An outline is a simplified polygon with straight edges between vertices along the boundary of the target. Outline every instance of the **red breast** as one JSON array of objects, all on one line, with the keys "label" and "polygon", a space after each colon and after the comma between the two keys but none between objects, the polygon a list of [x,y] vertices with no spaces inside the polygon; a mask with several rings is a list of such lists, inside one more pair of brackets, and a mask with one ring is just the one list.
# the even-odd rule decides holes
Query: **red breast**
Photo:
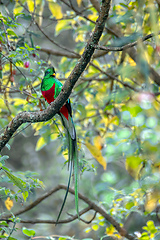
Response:
[{"label": "red breast", "polygon": [[55,82],[52,87],[48,90],[46,91],[42,91],[42,94],[43,96],[49,104],[55,100],[54,98],[55,90]]}]

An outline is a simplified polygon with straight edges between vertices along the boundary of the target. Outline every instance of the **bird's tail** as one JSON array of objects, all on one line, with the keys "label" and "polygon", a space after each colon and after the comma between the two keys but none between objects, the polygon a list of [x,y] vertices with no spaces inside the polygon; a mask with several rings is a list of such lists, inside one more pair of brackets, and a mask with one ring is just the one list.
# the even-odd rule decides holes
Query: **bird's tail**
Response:
[{"label": "bird's tail", "polygon": [[78,161],[78,153],[77,148],[76,133],[73,121],[70,115],[68,121],[60,112],[60,114],[62,121],[63,124],[66,130],[68,138],[68,149],[69,165],[70,171],[67,188],[65,196],[60,210],[59,214],[57,218],[56,223],[57,224],[61,215],[62,212],[67,198],[71,180],[72,172],[74,173],[74,179],[75,197],[75,201],[76,211],[79,219],[78,197],[78,174],[79,170]]}]

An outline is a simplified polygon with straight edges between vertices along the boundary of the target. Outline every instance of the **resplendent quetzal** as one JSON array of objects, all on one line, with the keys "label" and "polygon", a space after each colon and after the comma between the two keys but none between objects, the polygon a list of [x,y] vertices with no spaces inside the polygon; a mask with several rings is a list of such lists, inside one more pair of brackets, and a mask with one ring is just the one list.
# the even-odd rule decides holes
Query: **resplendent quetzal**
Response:
[{"label": "resplendent quetzal", "polygon": [[[56,223],[58,223],[58,221],[60,217],[67,198],[69,186],[70,186],[70,182],[72,173],[72,169],[74,173],[75,194],[75,202],[76,210],[79,218],[78,201],[78,157],[77,148],[76,133],[74,125],[72,118],[72,111],[71,106],[69,98],[67,101],[62,107],[58,113],[60,116],[63,124],[66,130],[68,139],[68,154],[70,170],[68,185],[62,206],[59,213]],[[55,70],[52,66],[45,71],[45,73],[44,78],[43,78],[41,86],[41,91],[43,96],[49,104],[54,101],[61,91],[63,85],[62,84],[55,76],[56,75]]]}]

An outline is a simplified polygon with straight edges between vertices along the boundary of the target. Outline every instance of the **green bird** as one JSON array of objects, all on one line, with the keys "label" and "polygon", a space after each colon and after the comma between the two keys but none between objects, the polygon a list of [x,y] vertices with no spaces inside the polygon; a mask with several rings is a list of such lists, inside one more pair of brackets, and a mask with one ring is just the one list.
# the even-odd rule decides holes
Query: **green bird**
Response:
[{"label": "green bird", "polygon": [[[73,170],[74,176],[75,196],[75,201],[76,211],[78,215],[78,219],[79,218],[78,199],[78,155],[77,148],[76,133],[75,128],[72,117],[72,110],[70,100],[68,99],[67,101],[62,107],[58,113],[61,117],[62,123],[66,130],[68,141],[68,156],[70,171],[67,189],[66,192],[56,223],[58,223],[60,217],[64,207],[67,197],[71,179],[72,173]],[[55,76],[56,75],[55,70],[52,66],[45,71],[45,74],[41,84],[41,91],[43,96],[49,104],[54,101],[61,91],[63,85],[62,84]]]}]

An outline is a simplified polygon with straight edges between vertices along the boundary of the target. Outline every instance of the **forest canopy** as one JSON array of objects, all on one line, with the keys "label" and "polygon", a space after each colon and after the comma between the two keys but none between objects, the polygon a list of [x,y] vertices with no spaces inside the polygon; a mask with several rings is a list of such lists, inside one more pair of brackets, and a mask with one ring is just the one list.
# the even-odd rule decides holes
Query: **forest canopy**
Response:
[{"label": "forest canopy", "polygon": [[[0,0],[0,151],[0,238],[9,240],[30,239],[81,239],[85,240],[98,239],[125,239],[156,240],[160,239],[160,173],[160,136],[160,88],[160,54],[159,21],[160,0],[144,0],[112,0]],[[77,137],[79,166],[79,210],[80,220],[76,212],[74,198],[74,173],[65,206],[58,224],[55,226],[56,221],[67,187],[69,173],[68,168],[68,146],[65,129],[57,113],[66,102],[70,98]],[[57,78],[63,85],[62,90],[54,102],[48,104],[43,97],[41,91],[41,85],[45,70],[52,65],[55,69]]]}]

